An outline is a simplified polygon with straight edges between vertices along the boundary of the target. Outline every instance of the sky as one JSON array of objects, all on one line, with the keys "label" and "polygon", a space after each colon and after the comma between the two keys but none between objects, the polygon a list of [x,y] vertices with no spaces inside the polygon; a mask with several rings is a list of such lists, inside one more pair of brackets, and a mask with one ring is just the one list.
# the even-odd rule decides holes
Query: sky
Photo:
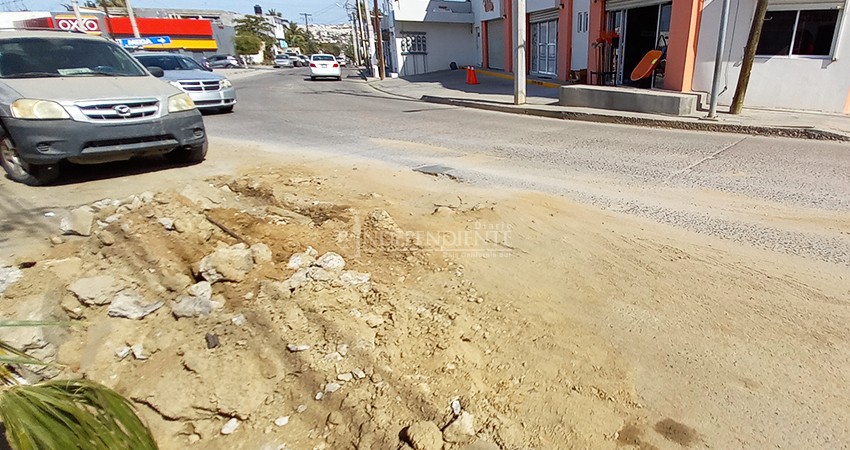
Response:
[{"label": "sky", "polygon": [[[264,10],[273,9],[283,13],[284,18],[292,20],[296,19],[303,25],[304,19],[299,13],[311,13],[310,23],[325,24],[345,23],[349,21],[348,16],[344,8],[337,6],[337,3],[344,6],[345,0],[264,0],[248,1],[218,0],[132,0],[133,7],[216,9],[234,11],[238,13],[253,13],[253,5],[260,4]],[[33,11],[45,10],[47,11],[64,10],[63,3],[70,3],[70,0],[0,0],[0,11],[7,10],[20,10],[20,4]],[[85,0],[80,0],[81,4]]]}]

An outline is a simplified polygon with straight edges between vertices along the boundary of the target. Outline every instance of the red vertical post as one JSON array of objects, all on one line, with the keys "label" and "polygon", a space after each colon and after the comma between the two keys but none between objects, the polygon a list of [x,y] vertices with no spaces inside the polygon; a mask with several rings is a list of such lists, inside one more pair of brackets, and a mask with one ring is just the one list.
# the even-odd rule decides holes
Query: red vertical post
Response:
[{"label": "red vertical post", "polygon": [[489,33],[487,20],[481,22],[482,58],[482,68],[489,68],[489,46],[488,42],[489,38],[488,33]]},{"label": "red vertical post", "polygon": [[561,0],[559,5],[558,34],[558,79],[561,81],[568,81],[571,68],[572,25],[573,9],[573,0]]}]

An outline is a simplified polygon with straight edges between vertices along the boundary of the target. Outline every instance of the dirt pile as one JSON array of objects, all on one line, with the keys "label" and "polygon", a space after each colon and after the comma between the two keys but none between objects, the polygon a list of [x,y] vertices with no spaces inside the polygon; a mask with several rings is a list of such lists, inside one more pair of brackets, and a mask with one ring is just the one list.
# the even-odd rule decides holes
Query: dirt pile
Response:
[{"label": "dirt pile", "polygon": [[[417,243],[382,206],[378,196],[367,196],[360,208],[321,199],[325,180],[317,177],[289,177],[271,172],[261,175],[215,179],[174,191],[140,194],[120,200],[106,199],[74,210],[62,231],[83,236],[55,245],[52,257],[18,273],[4,268],[0,285],[7,288],[1,307],[9,316],[43,319],[69,317],[79,321],[67,331],[40,330],[16,342],[40,356],[66,364],[62,377],[87,377],[111,386],[135,401],[163,448],[249,449],[486,449],[553,448],[562,417],[522,418],[536,406],[524,403],[527,390],[562,395],[580,387],[547,385],[545,380],[525,380],[527,363],[518,353],[498,351],[520,337],[516,329],[528,326],[506,300],[494,304],[464,276],[464,267],[446,256],[420,251]],[[54,373],[22,373],[31,378],[59,376]],[[604,403],[615,397],[594,391]]]}]

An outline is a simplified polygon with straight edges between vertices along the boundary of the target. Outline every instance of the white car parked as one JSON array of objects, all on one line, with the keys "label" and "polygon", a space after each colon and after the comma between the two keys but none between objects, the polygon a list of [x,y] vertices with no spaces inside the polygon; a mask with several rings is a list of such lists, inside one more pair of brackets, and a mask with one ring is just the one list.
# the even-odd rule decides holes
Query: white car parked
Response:
[{"label": "white car parked", "polygon": [[315,54],[310,57],[310,68],[311,80],[315,80],[318,78],[335,78],[338,80],[342,80],[340,64],[336,60],[334,56],[326,54]]}]

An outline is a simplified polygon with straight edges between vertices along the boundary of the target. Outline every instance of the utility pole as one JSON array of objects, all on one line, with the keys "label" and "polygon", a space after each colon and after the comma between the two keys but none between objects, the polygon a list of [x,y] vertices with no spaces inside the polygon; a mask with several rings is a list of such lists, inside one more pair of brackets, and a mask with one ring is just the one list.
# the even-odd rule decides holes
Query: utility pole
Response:
[{"label": "utility pole", "polygon": [[360,65],[360,59],[359,42],[358,44],[356,29],[357,31],[356,16],[353,11],[350,11],[350,17],[352,21],[352,28],[351,33],[352,45],[354,53],[354,61],[356,65]]},{"label": "utility pole", "polygon": [[716,112],[720,86],[722,67],[722,62],[725,45],[730,3],[730,0],[723,0],[721,10],[721,19],[716,52],[712,89],[710,96],[710,103],[708,119],[716,119],[717,115]]},{"label": "utility pole", "polygon": [[750,29],[737,84],[736,89],[730,109],[730,113],[735,114],[741,114],[747,90],[756,52],[768,6],[768,0],[758,0],[752,24]]},{"label": "utility pole", "polygon": [[376,35],[377,45],[376,49],[378,59],[380,79],[383,80],[385,77],[385,67],[383,47],[383,38],[378,5],[378,0],[374,0],[374,16]]},{"label": "utility pole", "polygon": [[[307,39],[308,48],[309,47],[312,47],[312,40],[309,28],[309,22],[308,20],[312,15],[313,14],[305,13],[298,14],[304,17]],[[313,49],[309,48],[307,53],[313,53]]]},{"label": "utility pole", "polygon": [[513,0],[514,9],[513,13],[514,19],[513,27],[514,33],[514,105],[521,105],[526,103],[526,76],[526,53],[527,49],[526,44],[526,25],[527,19],[526,0]]},{"label": "utility pole", "polygon": [[139,31],[136,21],[135,15],[130,0],[125,0],[125,4],[131,24],[135,39],[141,37]]},{"label": "utility pole", "polygon": [[361,0],[355,0],[356,5],[357,23],[357,29],[359,44],[359,48],[361,56],[361,64],[367,67],[368,52],[366,48],[366,44],[367,40],[365,35],[363,23],[363,11],[361,8]]},{"label": "utility pole", "polygon": [[371,21],[367,19],[370,15],[368,8],[368,1],[363,0],[364,14],[364,24],[366,28],[368,37],[368,57],[369,59],[371,72],[373,77],[379,77],[379,69],[377,65],[377,55],[375,51],[375,34],[374,25]]},{"label": "utility pole", "polygon": [[104,12],[104,22],[106,26],[106,29],[108,33],[108,37],[113,40],[113,34],[111,25],[110,21],[110,17],[107,4],[106,2],[102,2],[101,4]]},{"label": "utility pole", "polygon": [[82,17],[79,9],[78,0],[72,0],[72,8],[77,20],[77,25],[80,31],[81,32],[86,33],[86,29],[84,23],[84,21]]}]

